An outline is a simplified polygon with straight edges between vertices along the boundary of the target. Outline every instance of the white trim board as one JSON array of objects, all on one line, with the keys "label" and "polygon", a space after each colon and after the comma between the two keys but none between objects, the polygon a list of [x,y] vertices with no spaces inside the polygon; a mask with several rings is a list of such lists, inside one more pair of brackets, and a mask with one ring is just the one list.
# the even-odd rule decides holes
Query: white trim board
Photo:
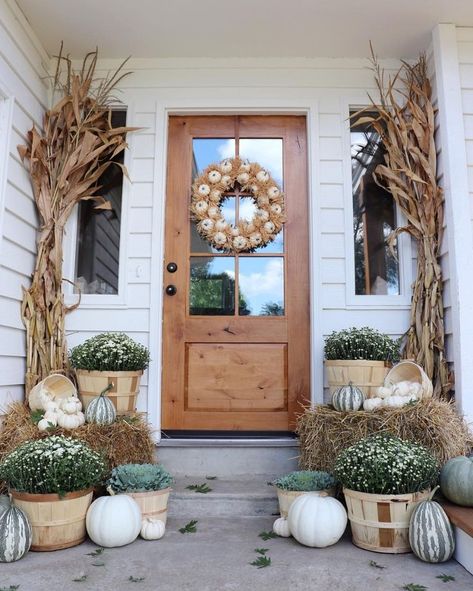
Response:
[{"label": "white trim board", "polygon": [[149,367],[148,388],[148,416],[151,423],[156,430],[156,440],[160,441],[162,352],[163,286],[164,258],[164,223],[167,157],[167,140],[168,118],[172,115],[276,114],[281,115],[303,115],[307,116],[308,164],[309,230],[311,305],[311,390],[314,402],[322,402],[323,386],[323,337],[320,328],[321,303],[316,297],[320,283],[319,268],[317,261],[317,238],[319,231],[316,217],[318,189],[318,159],[313,156],[318,150],[318,134],[316,130],[318,110],[318,102],[314,100],[281,100],[255,99],[245,96],[240,105],[235,99],[210,101],[193,99],[191,103],[184,99],[156,102],[156,119],[155,174],[153,197],[152,254],[151,292],[153,296],[150,303],[150,352],[153,362]]},{"label": "white trim board", "polygon": [[433,30],[433,44],[438,100],[438,118],[442,141],[442,154],[444,171],[443,182],[445,194],[445,219],[448,230],[447,235],[450,272],[453,340],[453,356],[455,367],[455,396],[460,412],[464,414],[468,422],[473,422],[473,397],[470,392],[473,379],[473,301],[471,295],[471,285],[473,274],[473,241],[469,216],[464,213],[470,211],[465,140],[456,29],[455,25],[441,24]]}]

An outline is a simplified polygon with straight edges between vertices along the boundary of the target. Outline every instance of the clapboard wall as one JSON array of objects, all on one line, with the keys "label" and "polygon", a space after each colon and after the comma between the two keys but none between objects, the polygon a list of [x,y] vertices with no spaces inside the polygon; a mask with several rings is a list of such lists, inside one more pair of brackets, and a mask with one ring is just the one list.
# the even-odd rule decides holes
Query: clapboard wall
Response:
[{"label": "clapboard wall", "polygon": [[45,78],[49,59],[17,9],[11,8],[9,2],[0,2],[0,153],[0,266],[0,406],[13,400],[22,399],[25,368],[25,333],[20,316],[21,287],[28,285],[34,264],[36,248],[36,233],[38,222],[29,177],[18,156],[16,146],[25,142],[26,132],[34,125],[41,126],[43,112],[48,102],[48,92]]}]

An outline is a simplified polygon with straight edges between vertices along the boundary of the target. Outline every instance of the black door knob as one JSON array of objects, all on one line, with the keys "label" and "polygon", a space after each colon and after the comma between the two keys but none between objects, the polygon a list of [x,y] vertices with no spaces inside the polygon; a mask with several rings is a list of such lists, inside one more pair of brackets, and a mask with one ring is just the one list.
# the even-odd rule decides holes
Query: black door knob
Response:
[{"label": "black door knob", "polygon": [[167,271],[171,273],[175,273],[176,272],[178,268],[176,263],[172,262],[171,262],[167,264]]},{"label": "black door knob", "polygon": [[166,294],[170,296],[174,296],[176,294],[177,290],[176,286],[171,284],[167,286],[166,286],[165,290]]}]

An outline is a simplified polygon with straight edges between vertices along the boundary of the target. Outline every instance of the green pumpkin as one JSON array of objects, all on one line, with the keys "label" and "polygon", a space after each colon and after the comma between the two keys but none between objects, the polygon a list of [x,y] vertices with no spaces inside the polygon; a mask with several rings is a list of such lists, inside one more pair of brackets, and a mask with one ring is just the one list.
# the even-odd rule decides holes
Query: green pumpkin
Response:
[{"label": "green pumpkin", "polygon": [[469,507],[473,507],[473,457],[460,456],[449,460],[443,467],[440,474],[440,484],[442,492],[448,500],[458,505]]},{"label": "green pumpkin", "polygon": [[85,415],[86,421],[89,423],[94,423],[104,425],[112,424],[116,418],[116,410],[112,401],[106,396],[106,392],[112,387],[110,385],[101,392],[99,396],[90,402],[87,408]]},{"label": "green pumpkin", "polygon": [[337,411],[354,411],[358,410],[362,407],[365,398],[363,392],[357,387],[350,382],[348,385],[337,388],[332,395],[332,404]]},{"label": "green pumpkin", "polygon": [[0,562],[12,562],[21,559],[28,551],[31,545],[32,539],[32,530],[26,514],[20,509],[11,504],[7,509],[2,512],[0,516]]},{"label": "green pumpkin", "polygon": [[434,563],[439,563],[447,561],[452,557],[455,549],[455,542],[453,530],[447,515],[439,503],[431,500],[438,487],[436,487],[429,499],[421,502],[416,506],[410,518],[409,531],[409,541],[411,548],[416,556],[425,562]]}]

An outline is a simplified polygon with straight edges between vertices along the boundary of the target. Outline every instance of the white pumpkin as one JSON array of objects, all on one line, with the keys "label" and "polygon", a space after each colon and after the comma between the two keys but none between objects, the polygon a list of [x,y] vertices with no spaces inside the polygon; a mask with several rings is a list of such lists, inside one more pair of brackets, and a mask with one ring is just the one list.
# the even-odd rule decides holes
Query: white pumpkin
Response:
[{"label": "white pumpkin", "polygon": [[82,410],[82,404],[78,397],[71,396],[62,400],[60,404],[60,408],[64,413],[72,415]]},{"label": "white pumpkin", "polygon": [[80,426],[85,423],[85,418],[82,412],[74,414],[69,414],[63,413],[58,416],[58,420],[57,422],[59,426],[65,429],[74,429]]},{"label": "white pumpkin", "polygon": [[407,401],[406,397],[397,395],[393,395],[390,397],[385,399],[383,403],[383,407],[384,406],[392,408],[397,408],[401,407],[405,405]]},{"label": "white pumpkin", "polygon": [[393,394],[399,396],[406,396],[410,394],[411,390],[411,383],[406,381],[403,381],[396,383],[393,388]]},{"label": "white pumpkin", "polygon": [[58,404],[56,401],[48,399],[43,405],[44,410],[47,412],[56,412],[59,408]]},{"label": "white pumpkin", "polygon": [[48,420],[48,419],[43,418],[38,422],[37,426],[40,431],[46,431],[52,427],[56,427],[57,425],[57,421],[56,419],[52,420]]},{"label": "white pumpkin", "polygon": [[220,181],[222,176],[220,172],[216,170],[213,170],[208,173],[208,178],[210,182],[210,183],[214,184],[219,182]]},{"label": "white pumpkin", "polygon": [[388,386],[386,387],[379,387],[377,393],[379,398],[385,399],[390,397],[393,393],[393,391],[392,386]]},{"label": "white pumpkin", "polygon": [[242,185],[242,186],[247,184],[249,180],[249,175],[247,172],[243,172],[237,175],[237,180],[240,185]]},{"label": "white pumpkin", "polygon": [[298,542],[306,546],[322,548],[335,544],[341,537],[346,529],[347,521],[347,512],[341,503],[333,497],[310,493],[300,496],[292,503],[288,515],[288,523],[291,534]]},{"label": "white pumpkin", "polygon": [[165,530],[165,525],[160,519],[145,518],[142,523],[140,534],[143,539],[148,540],[156,540],[160,539],[164,536]]},{"label": "white pumpkin", "polygon": [[92,541],[101,547],[117,547],[126,545],[134,541],[140,533],[142,525],[142,517],[140,508],[134,499],[124,494],[120,495],[106,496],[96,499],[91,505],[88,510],[86,518],[86,526],[88,534]]},{"label": "white pumpkin", "polygon": [[232,161],[227,159],[228,160],[224,160],[220,165],[220,170],[225,174],[231,172],[232,168]]},{"label": "white pumpkin", "polygon": [[286,518],[285,517],[281,517],[277,519],[276,519],[273,525],[273,532],[277,535],[281,537],[290,537],[291,535],[288,522]]},{"label": "white pumpkin", "polygon": [[372,411],[378,408],[380,408],[383,403],[383,399],[378,397],[367,399],[363,402],[363,407],[365,411]]},{"label": "white pumpkin", "polygon": [[198,193],[203,196],[205,196],[209,195],[210,191],[210,187],[206,184],[201,184],[198,188]]},{"label": "white pumpkin", "polygon": [[258,181],[263,183],[268,181],[270,177],[269,173],[265,170],[261,170],[257,173],[256,177]]}]

